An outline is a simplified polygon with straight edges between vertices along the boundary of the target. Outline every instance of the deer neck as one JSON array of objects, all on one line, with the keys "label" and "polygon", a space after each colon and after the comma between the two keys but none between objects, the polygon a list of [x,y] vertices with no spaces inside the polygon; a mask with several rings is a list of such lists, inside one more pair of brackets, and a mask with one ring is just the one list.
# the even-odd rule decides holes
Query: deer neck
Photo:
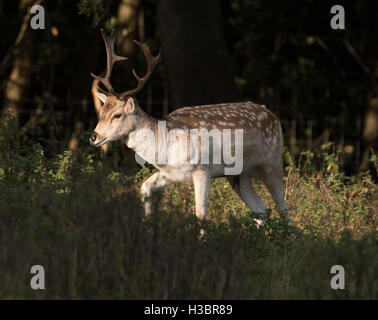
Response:
[{"label": "deer neck", "polygon": [[140,108],[138,114],[137,123],[135,129],[133,132],[135,132],[141,129],[148,129],[153,131],[157,128],[158,124],[158,119],[156,119],[145,112],[141,109]]},{"label": "deer neck", "polygon": [[154,153],[154,147],[150,144],[154,142],[151,141],[152,136],[155,137],[158,129],[158,120],[147,114],[142,110],[140,108],[136,121],[135,130],[131,131],[125,140],[126,140],[127,147],[135,151],[137,155],[145,160],[150,163],[153,163]]}]

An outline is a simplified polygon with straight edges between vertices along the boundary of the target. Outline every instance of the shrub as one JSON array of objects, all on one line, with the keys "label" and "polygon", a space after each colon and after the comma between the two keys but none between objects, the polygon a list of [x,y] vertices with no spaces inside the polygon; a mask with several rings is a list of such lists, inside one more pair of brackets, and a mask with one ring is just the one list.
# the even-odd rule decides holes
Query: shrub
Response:
[{"label": "shrub", "polygon": [[[324,165],[319,171],[310,170],[312,158],[310,153],[303,154],[307,158],[301,167],[292,164],[287,167],[288,174],[285,183],[285,194],[294,226],[286,227],[280,222],[270,196],[261,184],[257,184],[257,190],[268,205],[271,215],[264,228],[256,229],[252,215],[224,179],[216,179],[212,185],[208,221],[200,223],[194,215],[193,186],[183,184],[168,188],[164,192],[160,210],[148,219],[144,219],[138,193],[141,184],[154,170],[145,166],[135,174],[127,176],[115,170],[111,160],[99,161],[97,155],[88,152],[76,153],[65,151],[53,159],[45,157],[42,146],[35,144],[30,147],[1,157],[0,172],[0,298],[54,299],[58,298],[151,299],[376,299],[377,259],[377,188],[368,175],[347,178],[338,169],[336,155],[330,156],[326,148],[322,151]],[[46,275],[46,290],[34,291],[30,288],[30,267],[36,264],[44,265]],[[330,268],[337,264],[343,265],[346,273],[346,290],[332,290],[330,286]],[[200,228],[207,230],[205,236],[199,237]]]}]

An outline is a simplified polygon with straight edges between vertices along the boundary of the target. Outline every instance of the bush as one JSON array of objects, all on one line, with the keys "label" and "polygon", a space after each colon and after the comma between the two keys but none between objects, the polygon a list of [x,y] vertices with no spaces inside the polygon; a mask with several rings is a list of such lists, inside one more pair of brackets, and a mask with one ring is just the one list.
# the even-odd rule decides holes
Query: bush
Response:
[{"label": "bush", "polygon": [[[347,178],[330,164],[338,160],[336,156],[325,159],[323,169],[311,172],[302,167],[289,166],[285,187],[288,206],[295,226],[285,227],[279,220],[271,199],[264,187],[258,183],[257,188],[272,214],[264,228],[257,229],[251,214],[224,179],[215,180],[211,188],[209,220],[201,223],[194,215],[193,187],[183,184],[165,189],[159,212],[145,221],[138,193],[141,183],[154,170],[144,166],[136,175],[128,176],[113,170],[112,160],[99,161],[95,155],[88,152],[77,154],[66,151],[52,159],[46,157],[41,146],[37,144],[27,149],[2,156],[0,167],[0,298],[55,299],[61,298],[78,299],[335,299],[376,299],[377,259],[377,187],[366,174],[359,177]],[[30,267],[37,264],[43,265],[46,273],[46,290],[33,291],[30,287]],[[346,290],[332,290],[330,268],[338,264],[344,266],[346,274]],[[200,228],[207,230],[205,236],[199,237]]]}]

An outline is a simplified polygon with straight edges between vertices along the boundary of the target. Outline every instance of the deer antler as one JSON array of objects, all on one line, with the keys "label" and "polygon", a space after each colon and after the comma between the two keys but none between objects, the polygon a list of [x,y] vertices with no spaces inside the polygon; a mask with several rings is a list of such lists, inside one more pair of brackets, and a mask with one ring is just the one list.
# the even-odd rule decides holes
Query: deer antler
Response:
[{"label": "deer antler", "polygon": [[140,48],[144,55],[147,62],[147,71],[144,77],[139,77],[134,68],[133,73],[138,83],[137,87],[134,89],[126,91],[120,94],[116,93],[113,88],[110,82],[110,77],[112,72],[113,64],[118,61],[124,60],[128,59],[125,57],[119,56],[114,53],[115,31],[114,33],[114,29],[109,37],[105,32],[101,29],[102,36],[104,40],[106,48],[107,58],[107,69],[106,73],[104,77],[97,76],[91,73],[94,78],[102,82],[107,89],[110,94],[117,96],[121,99],[125,100],[125,97],[130,96],[140,91],[144,86],[147,81],[150,77],[156,65],[162,60],[160,52],[156,57],[152,56],[150,49],[147,44],[138,42],[139,41],[134,40],[134,43]]},{"label": "deer antler", "polygon": [[119,56],[114,53],[115,33],[113,29],[110,36],[109,36],[105,33],[103,29],[101,29],[101,33],[105,43],[107,56],[107,68],[106,73],[104,77],[97,76],[92,73],[90,74],[96,79],[97,79],[102,82],[107,89],[110,94],[114,95],[118,95],[114,90],[110,82],[110,77],[112,72],[113,64],[118,61],[126,60],[128,58],[120,56]]},{"label": "deer antler", "polygon": [[140,48],[144,55],[147,62],[147,71],[144,77],[139,77],[135,70],[136,69],[133,69],[133,73],[138,83],[137,87],[134,89],[123,92],[120,96],[120,99],[124,99],[125,97],[133,95],[138,92],[143,88],[145,84],[152,74],[153,71],[157,64],[162,61],[161,55],[160,51],[156,57],[154,57],[151,53],[150,49],[147,44],[138,42],[139,41],[134,40],[134,43]]}]

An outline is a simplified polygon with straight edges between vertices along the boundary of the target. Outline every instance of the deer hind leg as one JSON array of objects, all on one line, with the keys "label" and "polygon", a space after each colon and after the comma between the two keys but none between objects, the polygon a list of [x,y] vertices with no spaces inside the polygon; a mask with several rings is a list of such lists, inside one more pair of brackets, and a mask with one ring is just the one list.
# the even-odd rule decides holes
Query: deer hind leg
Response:
[{"label": "deer hind leg", "polygon": [[208,212],[209,188],[210,190],[210,176],[205,172],[201,171],[193,172],[193,179],[195,195],[196,213],[197,217],[201,220],[205,220],[207,216]]},{"label": "deer hind leg", "polygon": [[145,215],[148,216],[151,214],[152,210],[152,201],[151,196],[162,188],[172,183],[172,181],[166,177],[166,175],[162,173],[158,172],[149,177],[142,185],[141,188],[141,194],[145,209]]},{"label": "deer hind leg", "polygon": [[250,177],[246,175],[242,175],[238,176],[232,176],[226,177],[235,191],[247,205],[253,213],[259,214],[260,218],[254,219],[259,226],[264,224],[264,220],[266,216],[266,208],[264,204],[252,186],[252,182]]},{"label": "deer hind leg", "polygon": [[290,223],[290,219],[288,214],[288,210],[286,207],[283,191],[284,186],[283,183],[283,171],[281,167],[274,167],[264,166],[259,169],[259,178],[263,181],[271,195],[276,205],[278,211],[282,219]]}]

